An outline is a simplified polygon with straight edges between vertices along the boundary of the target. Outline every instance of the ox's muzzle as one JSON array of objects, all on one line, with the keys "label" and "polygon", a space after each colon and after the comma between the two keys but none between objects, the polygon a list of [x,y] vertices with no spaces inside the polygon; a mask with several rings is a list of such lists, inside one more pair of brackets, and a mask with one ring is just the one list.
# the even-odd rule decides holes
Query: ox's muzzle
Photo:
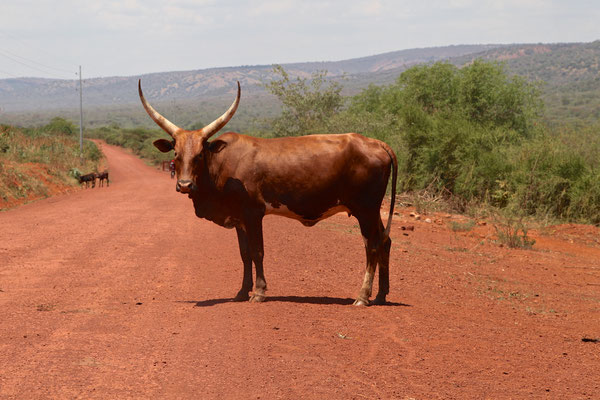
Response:
[{"label": "ox's muzzle", "polygon": [[197,187],[192,180],[178,180],[176,186],[176,191],[181,193],[188,194],[196,190],[198,188]]}]

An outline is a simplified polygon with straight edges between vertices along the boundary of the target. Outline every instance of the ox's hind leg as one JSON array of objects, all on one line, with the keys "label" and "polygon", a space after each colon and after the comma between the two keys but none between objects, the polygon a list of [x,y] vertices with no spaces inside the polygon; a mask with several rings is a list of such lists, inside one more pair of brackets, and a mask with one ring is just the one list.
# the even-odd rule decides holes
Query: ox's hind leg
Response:
[{"label": "ox's hind leg", "polygon": [[252,260],[248,238],[246,231],[240,228],[236,228],[238,237],[238,241],[240,252],[244,267],[242,287],[234,298],[234,301],[245,301],[249,300],[249,293],[252,289],[253,284],[252,269]]},{"label": "ox's hind leg", "polygon": [[379,291],[375,303],[385,302],[385,297],[389,289],[389,250],[391,246],[389,239],[384,242],[384,229],[377,209],[377,212],[366,216],[358,217],[362,235],[365,243],[366,257],[366,268],[365,275],[361,289],[354,305],[368,305],[372,290],[373,282],[377,264],[380,263],[379,282]]},{"label": "ox's hind leg", "polygon": [[379,269],[379,288],[378,293],[376,297],[373,302],[373,304],[381,305],[386,303],[386,296],[389,292],[389,262],[391,246],[392,243],[390,237],[383,237],[383,243],[382,243],[378,253],[379,257],[378,261]]}]

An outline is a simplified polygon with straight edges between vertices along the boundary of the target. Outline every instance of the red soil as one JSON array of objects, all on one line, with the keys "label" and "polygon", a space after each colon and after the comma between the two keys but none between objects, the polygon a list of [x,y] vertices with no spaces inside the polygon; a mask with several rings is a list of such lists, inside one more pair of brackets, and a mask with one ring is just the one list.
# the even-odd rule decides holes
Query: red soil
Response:
[{"label": "red soil", "polygon": [[168,174],[152,169],[131,155],[115,147],[103,145],[111,175],[111,187],[83,190],[38,201],[0,214],[0,398],[17,399],[32,398],[347,399],[442,399],[501,398],[600,399],[600,343],[593,341],[600,338],[600,229],[582,225],[560,225],[532,234],[537,241],[532,250],[509,249],[494,242],[494,231],[490,224],[455,234],[447,224],[458,216],[434,215],[431,223],[409,217],[409,209],[400,209],[393,222],[389,305],[361,308],[350,305],[361,286],[365,260],[362,241],[355,220],[340,214],[309,228],[280,217],[265,217],[265,271],[269,289],[265,304],[230,302],[242,283],[242,269],[235,233],[195,217],[190,199],[177,193]]}]

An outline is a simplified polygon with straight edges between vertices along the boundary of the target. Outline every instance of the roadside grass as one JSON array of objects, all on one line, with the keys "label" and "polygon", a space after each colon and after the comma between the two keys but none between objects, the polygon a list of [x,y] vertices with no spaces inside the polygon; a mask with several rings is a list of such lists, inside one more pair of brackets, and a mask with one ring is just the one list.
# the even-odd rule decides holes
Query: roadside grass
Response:
[{"label": "roadside grass", "polygon": [[529,227],[523,216],[518,216],[518,212],[508,212],[504,210],[494,212],[493,217],[493,226],[496,232],[497,242],[510,248],[517,249],[530,249],[535,245],[535,240],[528,235]]},{"label": "roadside grass", "polygon": [[151,165],[157,165],[164,161],[169,161],[174,157],[173,152],[162,153],[155,148],[153,144],[155,140],[168,137],[162,130],[158,129],[132,128],[122,128],[115,124],[91,130],[87,133],[89,137],[97,138],[103,140],[107,143],[129,149],[135,154]]},{"label": "roadside grass", "polygon": [[448,225],[453,232],[466,232],[470,231],[474,228],[476,224],[474,220],[469,220],[464,222],[454,221],[450,221]]},{"label": "roadside grass", "polygon": [[78,181],[72,171],[76,169],[80,171],[90,172],[97,169],[102,157],[101,153],[95,144],[90,141],[84,141],[83,158],[80,158],[79,143],[75,134],[52,130],[48,130],[48,126],[34,129],[25,129],[1,125],[0,130],[0,208],[12,202],[30,198],[48,197],[52,187],[61,187],[78,186]]}]

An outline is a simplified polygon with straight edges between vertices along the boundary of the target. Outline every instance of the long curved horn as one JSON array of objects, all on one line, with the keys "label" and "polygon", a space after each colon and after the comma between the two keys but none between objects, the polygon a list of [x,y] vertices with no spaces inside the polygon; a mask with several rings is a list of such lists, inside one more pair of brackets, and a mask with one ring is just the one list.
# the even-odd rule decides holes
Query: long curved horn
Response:
[{"label": "long curved horn", "polygon": [[239,81],[237,83],[237,94],[236,98],[228,110],[220,117],[214,121],[210,124],[201,129],[194,131],[194,133],[202,135],[203,139],[206,140],[216,133],[225,126],[235,113],[238,107],[240,99],[241,93],[241,89]]},{"label": "long curved horn", "polygon": [[138,89],[140,98],[143,106],[150,117],[166,132],[173,138],[183,130],[165,118],[156,111],[146,100],[143,94],[141,86],[141,78],[138,83]]}]

